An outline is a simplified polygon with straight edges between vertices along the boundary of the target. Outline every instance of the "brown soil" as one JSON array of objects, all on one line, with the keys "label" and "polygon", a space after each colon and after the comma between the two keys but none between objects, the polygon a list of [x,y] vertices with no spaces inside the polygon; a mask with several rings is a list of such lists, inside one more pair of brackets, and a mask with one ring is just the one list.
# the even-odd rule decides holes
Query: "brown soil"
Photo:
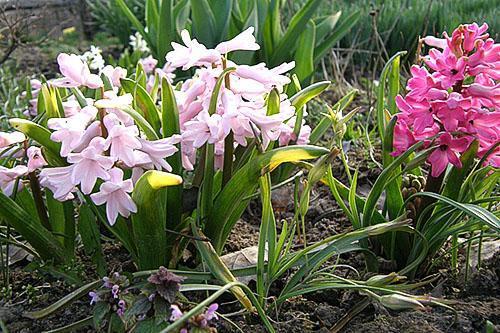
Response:
[{"label": "brown soil", "polygon": [[[482,265],[481,270],[473,272],[467,284],[463,282],[464,273],[457,274],[445,269],[438,270],[441,278],[418,293],[430,293],[434,296],[456,301],[452,306],[457,312],[438,307],[428,308],[424,311],[390,311],[377,304],[370,304],[364,311],[349,322],[340,332],[483,332],[487,320],[496,325],[496,332],[500,327],[500,252],[493,257]],[[64,281],[36,271],[27,271],[25,264],[20,263],[12,271],[13,301],[9,303],[4,300],[0,301],[0,317],[7,325],[11,332],[38,332],[66,325],[89,315],[91,311],[88,301],[85,297],[71,306],[44,320],[35,321],[22,317],[23,312],[43,308],[72,291],[75,287]],[[328,332],[362,297],[358,293],[331,290],[311,294],[291,299],[284,303],[278,312],[268,313],[278,332]],[[324,186],[316,186],[311,195],[311,203],[306,220],[308,233],[307,240],[310,244],[331,235],[349,230],[350,224],[332,198],[329,190]],[[225,252],[230,253],[258,243],[260,204],[256,201],[252,203],[237,224],[227,244]],[[218,332],[266,332],[257,316],[230,316],[239,329],[223,319],[219,323]],[[119,246],[106,243],[105,252],[110,271],[126,271],[132,268],[130,260]],[[280,196],[289,197],[292,187],[285,187],[273,193],[273,200],[279,211],[277,218],[290,220],[293,216],[293,207],[285,203],[280,208]],[[374,181],[379,172],[376,168],[360,167],[360,191]],[[88,259],[84,255],[80,255],[79,267],[85,281],[95,280],[96,276]],[[350,254],[340,257],[341,262],[363,270],[363,260],[360,254]],[[231,313],[239,310],[238,306],[230,296],[224,296],[220,301],[222,313]],[[366,159],[365,153],[358,150],[349,154],[353,165],[367,165],[359,162]],[[29,298],[22,288],[27,285],[32,285],[37,290]],[[336,175],[344,174],[340,164],[336,164],[334,168]],[[90,328],[80,332],[91,332]],[[450,267],[445,262],[442,267]]]}]

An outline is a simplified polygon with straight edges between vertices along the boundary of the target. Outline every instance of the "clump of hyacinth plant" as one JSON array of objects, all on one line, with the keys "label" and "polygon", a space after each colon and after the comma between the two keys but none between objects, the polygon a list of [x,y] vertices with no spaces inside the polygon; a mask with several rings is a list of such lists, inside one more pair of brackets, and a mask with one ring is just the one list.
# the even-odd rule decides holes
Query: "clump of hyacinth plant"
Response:
[{"label": "clump of hyacinth plant", "polygon": [[[498,81],[500,77],[500,45],[487,35],[487,24],[480,26],[474,23],[459,26],[450,37],[445,33],[442,39],[429,36],[421,40],[432,49],[419,59],[422,64],[412,66],[405,97],[399,94],[399,61],[401,52],[392,57],[382,72],[377,94],[377,123],[382,142],[383,170],[366,198],[355,195],[356,179],[352,181],[351,188],[347,188],[329,173],[328,182],[336,199],[347,214],[356,229],[403,217],[412,219],[412,224],[416,230],[413,236],[398,232],[378,237],[372,245],[395,263],[394,268],[406,273],[427,272],[439,258],[446,255],[443,246],[451,237],[453,266],[456,267],[456,252],[459,246],[465,246],[473,241],[481,243],[484,235],[498,235],[500,224],[498,217],[492,212],[496,198],[494,192],[499,177],[500,137],[500,87]],[[385,192],[383,209],[379,211],[376,204]],[[458,234],[467,241],[458,244]],[[376,263],[371,261],[369,267],[376,270]]]},{"label": "clump of hyacinth plant", "polygon": [[[190,37],[187,31],[182,32],[183,45],[173,43],[164,67],[156,68],[158,61],[150,56],[139,61],[136,71],[128,77],[125,69],[108,65],[95,74],[78,55],[61,53],[57,58],[62,77],[44,82],[32,81],[30,105],[26,114],[29,119],[10,119],[14,132],[4,133],[2,161],[4,165],[0,171],[2,194],[0,213],[33,247],[42,258],[63,262],[74,255],[75,223],[74,217],[77,210],[79,231],[87,248],[100,252],[96,220],[101,221],[127,249],[140,269],[154,269],[162,265],[174,266],[188,242],[192,223],[208,236],[216,251],[220,252],[232,228],[256,189],[261,170],[273,170],[283,163],[312,159],[325,154],[328,150],[308,145],[310,129],[305,123],[305,103],[328,87],[329,82],[321,82],[301,90],[297,83],[290,90],[291,79],[284,74],[295,66],[292,61],[270,69],[264,64],[252,66],[236,64],[229,59],[230,52],[258,49],[252,27],[234,38],[209,49]],[[191,197],[183,198],[182,177],[190,180],[185,185],[194,196],[195,205],[184,204]],[[176,74],[188,75],[187,79],[172,86]],[[289,98],[284,91],[299,91]],[[102,256],[95,261],[103,264]]]}]

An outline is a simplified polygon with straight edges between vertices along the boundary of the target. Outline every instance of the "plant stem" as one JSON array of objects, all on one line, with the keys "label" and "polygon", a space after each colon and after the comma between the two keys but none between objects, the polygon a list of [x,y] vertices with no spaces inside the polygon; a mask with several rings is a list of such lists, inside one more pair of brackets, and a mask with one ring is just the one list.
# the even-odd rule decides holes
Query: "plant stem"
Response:
[{"label": "plant stem", "polygon": [[[426,184],[424,190],[426,192],[440,193],[444,178],[446,172],[442,172],[441,175],[437,177],[433,177],[429,171],[429,173],[426,180]],[[416,220],[419,216],[425,209],[425,208],[434,203],[436,199],[426,196],[422,198],[420,205],[417,208]],[[425,223],[425,215],[422,219],[423,223]],[[433,212],[430,210],[427,215]]]},{"label": "plant stem", "polygon": [[[231,178],[233,170],[234,141],[234,136],[232,130],[231,130],[225,139],[224,144],[224,151],[223,170],[222,189]],[[229,74],[224,77],[224,83],[226,89],[230,89],[230,78]],[[226,58],[222,58],[223,69],[227,69],[227,63]]]},{"label": "plant stem", "polygon": [[347,162],[347,161],[342,144],[342,142],[339,142],[338,144],[340,148],[340,154],[343,165],[346,171],[347,176],[348,178],[349,184],[352,184],[352,177],[349,166]]},{"label": "plant stem", "polygon": [[452,236],[452,255],[451,262],[452,270],[456,270],[458,265],[458,238],[456,234]]},{"label": "plant stem", "polygon": [[33,172],[28,174],[29,181],[38,215],[42,224],[47,230],[52,231],[46,208],[44,202],[42,194],[40,185],[37,177],[35,173]]},{"label": "plant stem", "polygon": [[234,136],[232,131],[231,130],[225,139],[224,144],[224,153],[223,170],[223,174],[222,187],[223,187],[228,183],[232,176],[233,168],[234,143]]}]

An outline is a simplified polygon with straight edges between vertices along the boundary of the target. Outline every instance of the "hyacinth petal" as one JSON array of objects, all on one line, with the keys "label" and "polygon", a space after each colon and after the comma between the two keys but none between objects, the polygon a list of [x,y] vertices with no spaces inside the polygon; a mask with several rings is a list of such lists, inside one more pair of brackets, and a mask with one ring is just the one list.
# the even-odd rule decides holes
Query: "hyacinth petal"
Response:
[{"label": "hyacinth petal", "polygon": [[222,54],[226,54],[233,51],[240,50],[257,50],[261,48],[256,42],[256,40],[253,34],[255,29],[254,27],[250,27],[238,35],[232,39],[218,44],[215,49]]},{"label": "hyacinth petal", "polygon": [[431,175],[434,177],[438,177],[446,168],[448,164],[448,160],[446,152],[442,151],[440,148],[436,148],[430,155],[428,159],[430,163],[432,168]]},{"label": "hyacinth petal", "polygon": [[4,148],[16,143],[20,143],[24,141],[26,138],[24,134],[20,132],[9,132],[11,133],[4,132],[0,132],[0,148]]}]

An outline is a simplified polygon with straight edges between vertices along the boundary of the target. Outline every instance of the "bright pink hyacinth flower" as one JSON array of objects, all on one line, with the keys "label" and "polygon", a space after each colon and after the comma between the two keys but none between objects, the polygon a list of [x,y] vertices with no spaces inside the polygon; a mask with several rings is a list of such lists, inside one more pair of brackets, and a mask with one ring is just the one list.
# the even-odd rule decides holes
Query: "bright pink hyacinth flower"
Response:
[{"label": "bright pink hyacinth flower", "polygon": [[78,55],[73,54],[69,55],[65,53],[60,53],[57,59],[61,74],[65,77],[58,79],[52,80],[51,84],[58,87],[74,87],[85,86],[91,89],[96,89],[103,86],[103,82],[99,76],[91,73],[87,64],[82,61]]},{"label": "bright pink hyacinth flower", "polygon": [[106,211],[107,219],[110,225],[114,225],[119,214],[125,218],[129,217],[131,213],[137,212],[137,207],[129,194],[133,189],[133,184],[131,179],[123,180],[123,176],[124,174],[122,170],[118,168],[109,169],[109,180],[105,181],[100,187],[99,192],[91,194],[90,196],[93,202],[98,205],[106,204]]},{"label": "bright pink hyacinth flower", "polygon": [[431,173],[433,177],[437,177],[445,170],[449,163],[450,163],[459,168],[463,167],[458,154],[463,152],[467,149],[469,144],[469,140],[464,137],[455,139],[448,133],[444,133],[437,139],[438,146],[430,155],[428,159],[432,166],[432,171]]},{"label": "bright pink hyacinth flower", "polygon": [[[398,120],[395,127],[394,144],[394,155],[401,154],[417,141],[423,141],[427,144],[434,143],[436,147],[427,159],[432,168],[431,176],[438,177],[450,164],[461,168],[460,156],[475,139],[479,144],[478,156],[483,157],[490,148],[500,141],[500,85],[497,80],[500,79],[500,44],[496,44],[486,33],[488,26],[484,23],[481,27],[475,23],[460,26],[449,37],[445,32],[443,40],[429,36],[423,39],[426,44],[440,49],[431,49],[428,56],[423,58],[427,67],[412,66],[411,71],[412,76],[407,83],[408,94],[404,97],[397,95],[396,104],[401,112],[397,116]],[[496,149],[491,155],[486,157],[487,162],[496,167],[500,166],[498,157],[500,150]]]}]

